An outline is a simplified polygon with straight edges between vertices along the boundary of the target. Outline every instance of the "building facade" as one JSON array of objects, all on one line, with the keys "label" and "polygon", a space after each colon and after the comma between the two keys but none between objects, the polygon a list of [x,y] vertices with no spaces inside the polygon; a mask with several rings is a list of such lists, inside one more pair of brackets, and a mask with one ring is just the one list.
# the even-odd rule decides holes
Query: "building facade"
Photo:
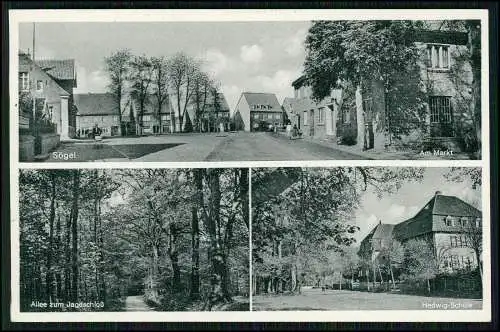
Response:
[{"label": "building facade", "polygon": [[469,204],[454,196],[441,195],[441,192],[436,192],[435,196],[412,218],[397,224],[385,224],[380,222],[374,228],[361,242],[359,253],[364,258],[371,257],[372,262],[387,263],[387,252],[395,240],[404,246],[409,240],[420,239],[424,240],[432,246],[440,271],[446,273],[466,269],[473,269],[483,262],[481,257],[477,257],[474,247],[474,237],[480,237],[482,233],[482,215],[480,211]]},{"label": "building facade", "polygon": [[119,111],[114,98],[110,93],[89,93],[87,94],[75,94],[74,97],[76,112],[76,132],[78,137],[89,137],[96,123],[102,132],[102,136],[116,136],[120,135],[120,130]]},{"label": "building facade", "polygon": [[319,138],[331,138],[340,143],[348,136],[352,136],[359,149],[383,149],[391,146],[396,146],[417,144],[421,146],[427,143],[437,145],[445,149],[459,151],[459,127],[473,122],[468,114],[471,99],[472,71],[470,64],[461,60],[467,51],[468,36],[465,32],[449,31],[421,31],[415,38],[414,43],[420,55],[418,81],[415,85],[423,95],[425,107],[425,116],[412,125],[416,128],[403,134],[399,133],[397,127],[409,120],[396,111],[402,105],[390,105],[383,81],[366,81],[352,93],[348,95],[339,90],[333,90],[331,95],[317,104],[311,100],[311,90],[302,76],[292,83],[295,93],[294,98],[287,98],[283,107],[296,119],[295,123],[302,128],[303,135]]},{"label": "building facade", "polygon": [[[130,106],[135,110],[131,113],[135,114],[136,132],[139,134],[150,135],[165,134],[174,132],[174,126],[173,121],[174,111],[168,98],[163,102],[160,111],[158,107],[158,102],[155,96],[151,95],[147,98],[142,115],[140,111],[140,106],[137,100],[133,101],[131,99]],[[184,118],[184,126],[186,125],[186,121],[190,121],[186,111]],[[176,126],[178,126],[178,116],[174,121],[176,120]]]},{"label": "building facade", "polygon": [[322,139],[326,138],[331,139],[336,139],[338,132],[338,126],[341,115],[339,111],[339,103],[341,99],[341,90],[332,90],[330,96],[318,102],[313,101],[311,88],[307,85],[305,76],[302,76],[292,83],[294,90],[294,98],[285,98],[283,102],[283,107],[291,124],[301,130],[304,136]]},{"label": "building facade", "polygon": [[[35,100],[34,104],[37,112],[44,118],[55,124],[56,132],[60,135],[61,139],[67,139],[75,136],[76,120],[76,115],[73,109],[73,88],[77,87],[74,60],[46,60],[32,61],[28,55],[23,53],[19,53],[19,90],[20,94],[29,94]],[[28,114],[22,115],[21,125],[25,125]]]},{"label": "building facade", "polygon": [[282,127],[284,124],[284,113],[282,108],[277,99],[275,94],[267,93],[263,93],[243,92],[239,99],[231,117],[234,124],[235,130],[250,131],[264,131],[276,127]]}]

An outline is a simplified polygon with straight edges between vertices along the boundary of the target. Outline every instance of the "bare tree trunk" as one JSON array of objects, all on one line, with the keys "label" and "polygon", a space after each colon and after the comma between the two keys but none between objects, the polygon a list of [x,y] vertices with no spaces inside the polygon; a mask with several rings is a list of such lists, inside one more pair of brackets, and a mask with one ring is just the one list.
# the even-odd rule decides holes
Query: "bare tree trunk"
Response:
[{"label": "bare tree trunk", "polygon": [[77,237],[78,235],[77,231],[78,211],[79,184],[80,180],[80,174],[78,169],[73,172],[73,195],[72,210],[73,214],[72,223],[72,285],[71,299],[76,303],[78,299],[78,278],[79,274],[78,271],[78,241]]},{"label": "bare tree trunk", "polygon": [[54,227],[56,203],[56,180],[54,170],[50,172],[51,176],[51,200],[50,205],[49,228],[49,241],[47,251],[47,259],[46,286],[46,290],[47,302],[52,302],[53,288],[53,272],[52,261],[53,257],[54,237]]},{"label": "bare tree trunk", "polygon": [[217,229],[219,228],[220,222],[220,203],[221,197],[219,171],[215,169],[210,169],[208,172],[208,178],[210,190],[210,198],[209,202],[210,208],[210,213],[207,221],[210,240],[211,264],[211,278],[210,283],[211,285],[209,299],[209,310],[216,304],[224,302],[230,298],[228,293],[225,274],[226,269],[224,265],[225,260],[223,250]]}]

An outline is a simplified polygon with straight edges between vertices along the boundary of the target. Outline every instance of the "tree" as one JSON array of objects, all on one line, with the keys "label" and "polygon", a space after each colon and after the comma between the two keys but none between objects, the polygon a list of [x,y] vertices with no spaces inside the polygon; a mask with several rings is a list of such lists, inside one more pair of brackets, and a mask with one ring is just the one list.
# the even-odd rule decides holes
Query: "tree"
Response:
[{"label": "tree", "polygon": [[110,82],[108,87],[115,100],[117,106],[120,126],[120,135],[122,135],[122,115],[125,110],[122,110],[122,98],[125,93],[126,83],[128,74],[129,64],[132,56],[129,49],[123,49],[116,52],[105,58],[106,69],[108,73],[110,78]]},{"label": "tree", "polygon": [[444,174],[444,178],[449,181],[460,183],[467,181],[471,184],[471,188],[477,190],[481,190],[482,180],[482,168],[464,167],[451,167],[448,172]]},{"label": "tree", "polygon": [[168,76],[171,83],[172,94],[175,96],[176,105],[176,113],[179,119],[179,131],[184,131],[184,118],[186,110],[195,90],[195,80],[200,70],[198,61],[181,52],[176,54],[171,58],[169,59],[168,68]]},{"label": "tree", "polygon": [[422,25],[420,21],[315,21],[309,30],[305,43],[307,53],[304,65],[304,71],[308,83],[312,88],[314,100],[318,101],[330,95],[332,89],[353,87],[356,103],[358,127],[357,145],[364,145],[364,123],[365,111],[362,105],[363,93],[370,93],[372,82],[378,82],[383,87],[386,107],[385,116],[388,123],[383,124],[390,129],[392,135],[397,137],[421,126],[425,110],[425,104],[421,94],[418,60],[421,56],[411,38]]},{"label": "tree", "polygon": [[191,99],[191,103],[194,107],[195,111],[195,119],[196,123],[195,127],[197,127],[200,133],[202,130],[204,117],[207,106],[207,102],[209,97],[211,97],[211,92],[213,88],[213,83],[209,76],[205,73],[199,70],[194,76],[193,93]]},{"label": "tree", "polygon": [[435,278],[439,271],[439,263],[436,258],[436,254],[431,243],[424,239],[412,239],[404,244],[404,273],[403,278],[408,280],[417,281],[424,281],[427,286],[427,291],[431,293],[430,280]]},{"label": "tree", "polygon": [[149,100],[150,90],[153,77],[153,66],[150,60],[144,55],[140,56],[134,56],[130,62],[130,74],[129,78],[131,83],[131,95],[135,101],[137,101],[139,105],[138,124],[139,130],[139,134],[142,134],[143,126],[143,119],[146,105]]},{"label": "tree", "polygon": [[[162,108],[165,103],[169,103],[169,98],[168,91],[169,87],[168,76],[168,60],[164,57],[152,57],[151,60],[152,68],[153,72],[152,76],[153,86],[153,93],[155,97],[157,109],[155,110],[156,116],[159,121],[160,133],[162,129],[162,119],[161,114]],[[170,110],[170,106],[168,109]]]}]

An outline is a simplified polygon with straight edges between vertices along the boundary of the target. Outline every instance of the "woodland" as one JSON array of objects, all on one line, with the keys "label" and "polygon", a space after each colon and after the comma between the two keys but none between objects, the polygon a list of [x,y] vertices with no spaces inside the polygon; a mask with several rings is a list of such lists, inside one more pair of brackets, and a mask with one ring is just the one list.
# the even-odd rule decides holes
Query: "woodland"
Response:
[{"label": "woodland", "polygon": [[126,300],[128,296],[141,296],[145,303],[154,310],[173,311],[249,310],[249,220],[248,195],[249,169],[214,169],[157,169],[21,170],[19,179],[20,257],[20,299],[22,311],[127,311]]}]

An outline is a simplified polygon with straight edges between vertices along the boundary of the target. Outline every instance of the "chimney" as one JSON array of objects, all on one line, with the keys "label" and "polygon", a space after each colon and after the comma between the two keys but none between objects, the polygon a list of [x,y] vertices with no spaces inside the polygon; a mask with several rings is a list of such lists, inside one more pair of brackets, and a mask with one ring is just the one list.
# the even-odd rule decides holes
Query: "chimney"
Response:
[{"label": "chimney", "polygon": [[435,196],[440,195],[442,195],[442,192],[440,191],[436,191],[435,194]]}]

